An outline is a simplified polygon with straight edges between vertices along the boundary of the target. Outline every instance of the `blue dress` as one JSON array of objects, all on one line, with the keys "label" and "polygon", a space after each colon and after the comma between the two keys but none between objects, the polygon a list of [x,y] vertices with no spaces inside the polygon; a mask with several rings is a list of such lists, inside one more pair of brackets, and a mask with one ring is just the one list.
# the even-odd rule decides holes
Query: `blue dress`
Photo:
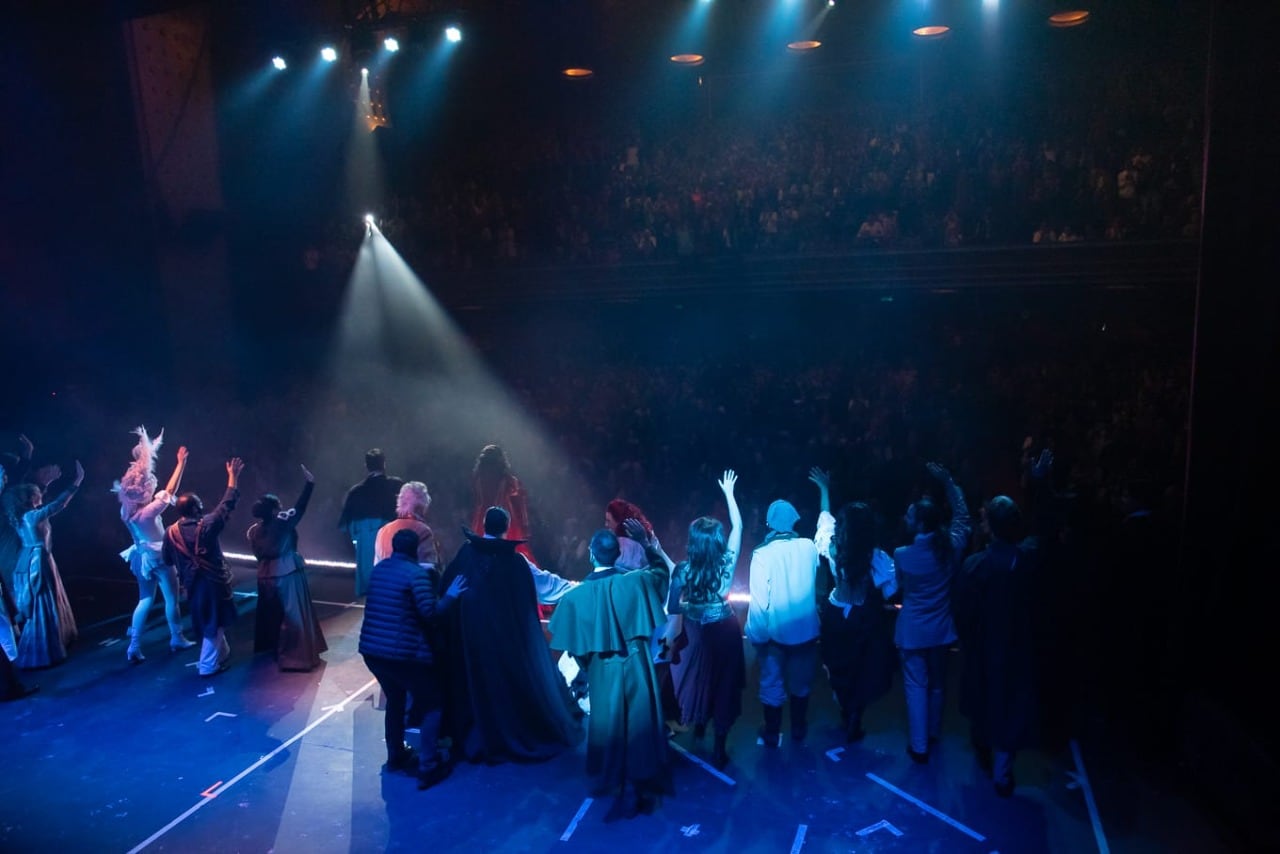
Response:
[{"label": "blue dress", "polygon": [[52,553],[50,517],[64,509],[76,492],[76,487],[70,487],[52,501],[23,514],[16,528],[23,546],[14,573],[14,590],[20,618],[25,621],[18,644],[17,666],[26,669],[53,666],[66,660],[68,647],[78,636],[76,623]]}]

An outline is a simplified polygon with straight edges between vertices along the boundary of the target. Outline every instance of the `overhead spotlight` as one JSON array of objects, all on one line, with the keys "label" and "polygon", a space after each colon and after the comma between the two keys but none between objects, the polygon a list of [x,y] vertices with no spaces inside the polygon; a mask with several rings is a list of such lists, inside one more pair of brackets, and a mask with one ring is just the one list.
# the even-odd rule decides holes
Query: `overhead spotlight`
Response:
[{"label": "overhead spotlight", "polygon": [[389,52],[395,53],[400,49],[400,45],[397,39],[393,37],[387,37],[383,43],[385,49]]},{"label": "overhead spotlight", "polygon": [[445,36],[448,41],[452,43],[460,42],[462,38],[462,32],[457,26],[450,26],[445,29]]},{"label": "overhead spotlight", "polygon": [[836,4],[836,0],[827,0],[827,4],[826,5],[830,8],[834,7]]},{"label": "overhead spotlight", "polygon": [[287,66],[286,60],[281,56],[277,55],[271,60],[272,66],[278,70],[285,70]]},{"label": "overhead spotlight", "polygon": [[705,61],[705,56],[695,53],[683,53],[671,56],[670,61],[675,64],[685,66],[697,66],[702,65]]},{"label": "overhead spotlight", "polygon": [[324,46],[321,51],[321,56],[324,61],[331,63],[336,61],[338,57],[336,49],[331,46]]},{"label": "overhead spotlight", "polygon": [[803,52],[817,49],[821,46],[822,42],[817,40],[798,40],[787,43],[786,47],[793,52]]},{"label": "overhead spotlight", "polygon": [[367,77],[370,70],[366,67],[362,67],[361,72],[362,76]]},{"label": "overhead spotlight", "polygon": [[373,213],[366,213],[364,216],[364,222],[370,225],[374,224],[375,218]]}]

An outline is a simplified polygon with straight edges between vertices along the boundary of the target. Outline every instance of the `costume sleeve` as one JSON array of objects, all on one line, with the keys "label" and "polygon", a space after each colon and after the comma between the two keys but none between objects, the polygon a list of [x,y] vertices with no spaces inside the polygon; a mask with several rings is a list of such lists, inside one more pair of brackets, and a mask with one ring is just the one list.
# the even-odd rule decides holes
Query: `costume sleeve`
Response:
[{"label": "costume sleeve", "polygon": [[160,515],[165,508],[174,504],[175,500],[171,494],[165,490],[159,490],[153,499],[134,513],[133,520],[139,524],[144,524],[149,522]]},{"label": "costume sleeve", "polygon": [[40,507],[32,511],[28,511],[27,515],[31,516],[33,525],[37,524],[45,519],[62,511],[66,507],[79,488],[73,485],[69,487],[51,501],[45,503]]},{"label": "costume sleeve", "polygon": [[240,493],[238,488],[229,487],[215,510],[204,518],[206,531],[210,537],[216,537],[225,526],[238,501]]},{"label": "costume sleeve", "polygon": [[770,580],[767,560],[761,560],[761,552],[758,548],[752,555],[749,572],[749,586],[750,600],[745,630],[748,640],[754,643],[763,643],[768,641],[767,621],[766,616],[770,606]]},{"label": "costume sleeve", "polygon": [[305,513],[312,495],[314,485],[314,481],[307,481],[304,486],[294,506],[295,514],[291,520],[294,525],[298,524],[301,520]]},{"label": "costume sleeve", "polygon": [[833,515],[826,510],[820,512],[813,541],[820,555],[830,561],[830,546],[834,535],[835,521]]},{"label": "costume sleeve", "polygon": [[898,588],[894,563],[892,558],[886,553],[879,549],[873,549],[871,564],[871,574],[872,582],[879,588],[884,599],[888,600],[897,593]]},{"label": "costume sleeve", "polygon": [[947,487],[947,497],[952,509],[952,520],[949,533],[953,552],[957,560],[963,556],[967,550],[971,527],[969,514],[963,492],[952,480]]},{"label": "costume sleeve", "polygon": [[557,603],[569,589],[573,587],[574,583],[554,573],[540,568],[526,558],[530,571],[539,603],[546,605]]}]

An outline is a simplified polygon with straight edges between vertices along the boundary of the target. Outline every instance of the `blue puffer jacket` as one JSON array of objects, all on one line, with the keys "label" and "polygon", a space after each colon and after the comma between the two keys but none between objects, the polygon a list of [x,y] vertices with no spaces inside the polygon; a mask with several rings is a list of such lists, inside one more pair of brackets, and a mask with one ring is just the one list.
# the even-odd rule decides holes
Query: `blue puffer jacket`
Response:
[{"label": "blue puffer jacket", "polygon": [[430,640],[431,627],[437,615],[446,610],[453,600],[447,596],[437,600],[434,581],[429,572],[417,563],[398,554],[394,554],[373,566],[366,598],[364,618],[361,630],[358,650],[361,655],[397,660],[404,660],[433,663],[433,653]]}]

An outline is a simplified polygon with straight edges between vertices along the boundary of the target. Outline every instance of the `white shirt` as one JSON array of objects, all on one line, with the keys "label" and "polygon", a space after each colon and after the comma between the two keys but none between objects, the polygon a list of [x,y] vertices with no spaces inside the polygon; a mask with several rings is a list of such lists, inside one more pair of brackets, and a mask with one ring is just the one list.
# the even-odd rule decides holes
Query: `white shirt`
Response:
[{"label": "white shirt", "polygon": [[756,549],[752,555],[749,574],[750,602],[746,625],[746,637],[753,643],[775,642],[790,645],[805,643],[819,637],[819,623],[815,586],[819,554],[813,540],[796,536],[774,540]]}]

